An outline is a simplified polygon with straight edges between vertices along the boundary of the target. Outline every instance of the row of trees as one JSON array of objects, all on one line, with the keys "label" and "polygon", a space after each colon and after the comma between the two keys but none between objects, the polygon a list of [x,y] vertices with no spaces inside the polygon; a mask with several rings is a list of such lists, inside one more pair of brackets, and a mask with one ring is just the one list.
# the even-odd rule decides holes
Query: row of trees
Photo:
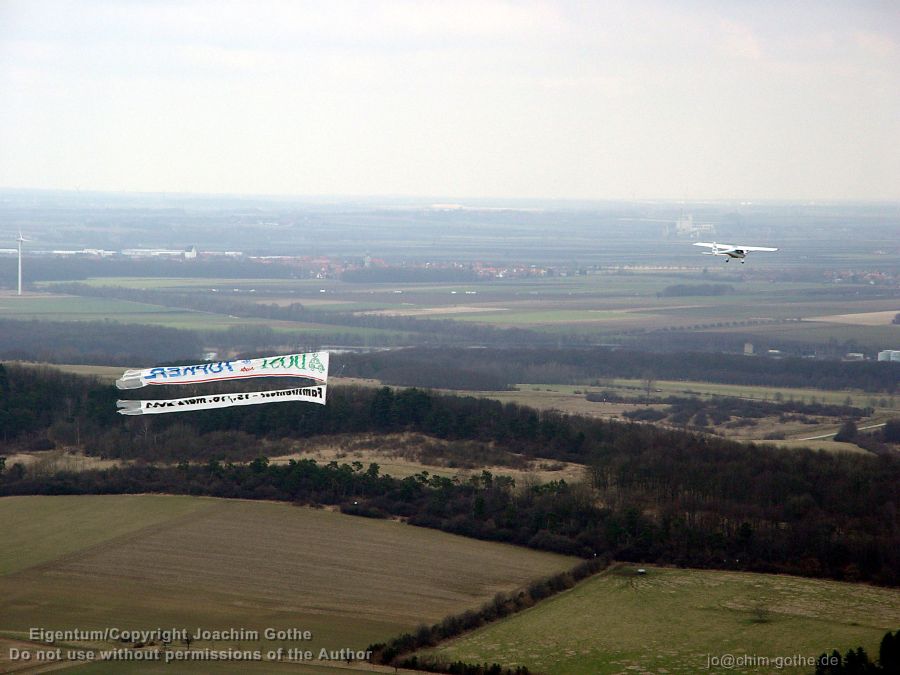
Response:
[{"label": "row of trees", "polygon": [[405,633],[385,643],[371,644],[366,650],[372,652],[371,662],[396,665],[400,667],[427,670],[433,672],[453,672],[438,660],[415,658],[400,659],[403,655],[431,647],[464,633],[532,607],[538,602],[573,587],[578,582],[606,568],[610,562],[603,558],[593,558],[575,566],[570,570],[533,582],[526,588],[513,593],[499,593],[477,610],[468,610],[460,614],[451,615],[430,626],[422,625],[413,633]]},{"label": "row of trees", "polygon": [[534,348],[486,349],[407,349],[402,351],[343,355],[342,364],[348,376],[377,378],[386,383],[404,386],[425,386],[421,380],[437,382],[454,372],[453,383],[471,376],[473,385],[462,388],[479,389],[479,377],[508,385],[519,383],[583,383],[598,379],[613,378],[646,379],[649,372],[656,379],[701,381],[767,387],[812,387],[830,390],[852,388],[873,392],[895,393],[900,389],[900,363],[882,362],[844,362],[787,358],[783,359],[751,358],[736,354],[706,353],[651,354],[646,352],[593,347],[578,349]]},{"label": "row of trees", "polygon": [[[778,416],[784,421],[793,419],[815,424],[817,420],[809,415],[832,417],[845,420],[855,428],[855,420],[872,415],[872,408],[863,409],[848,405],[839,405],[819,403],[804,403],[792,401],[774,402],[744,399],[735,397],[714,397],[708,400],[695,397],[668,397],[662,401],[668,405],[663,411],[657,408],[641,408],[623,413],[624,417],[637,421],[660,421],[683,426],[690,424],[702,428],[712,425],[754,425],[759,418]],[[588,395],[588,400],[604,400],[602,396]]]},{"label": "row of trees", "polygon": [[843,657],[836,649],[829,655],[824,653],[819,657],[814,675],[888,675],[900,673],[900,629],[895,633],[888,631],[884,636],[880,644],[878,658],[874,663],[862,647],[847,651]]},{"label": "row of trees", "polygon": [[677,284],[666,287],[657,295],[661,297],[679,297],[702,296],[720,296],[734,293],[735,289],[731,284]]},{"label": "row of trees", "polygon": [[138,363],[149,363],[176,358],[197,359],[202,350],[201,341],[196,333],[166,327],[128,324],[106,321],[79,322],[75,331],[72,322],[0,319],[0,359],[30,360],[44,362],[122,365]]}]

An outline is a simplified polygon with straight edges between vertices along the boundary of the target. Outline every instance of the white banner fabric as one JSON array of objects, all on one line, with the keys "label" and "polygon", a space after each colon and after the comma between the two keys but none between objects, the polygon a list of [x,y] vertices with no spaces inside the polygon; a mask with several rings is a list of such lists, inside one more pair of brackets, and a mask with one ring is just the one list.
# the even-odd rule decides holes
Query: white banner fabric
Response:
[{"label": "white banner fabric", "polygon": [[117,400],[120,415],[139,415],[214,409],[235,406],[252,405],[285,401],[296,401],[326,404],[326,385],[279,390],[206,395],[176,399],[142,400]]},{"label": "white banner fabric", "polygon": [[169,366],[127,371],[115,382],[118,389],[133,389],[151,385],[163,385],[194,384],[257,377],[300,377],[309,378],[325,384],[328,377],[329,355],[327,351],[314,352],[250,359],[213,362],[187,366]]}]

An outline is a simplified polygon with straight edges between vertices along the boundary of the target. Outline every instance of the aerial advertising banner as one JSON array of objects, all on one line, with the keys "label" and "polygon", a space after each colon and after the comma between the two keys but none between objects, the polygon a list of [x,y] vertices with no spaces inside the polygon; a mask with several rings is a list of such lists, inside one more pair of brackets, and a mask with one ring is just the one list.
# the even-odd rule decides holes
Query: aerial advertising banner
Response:
[{"label": "aerial advertising banner", "polygon": [[327,382],[329,352],[312,352],[244,360],[210,362],[196,365],[159,367],[140,370],[127,370],[121,378],[115,382],[118,389],[133,389],[151,385],[164,385],[195,384],[256,377],[304,377],[323,383]]},{"label": "aerial advertising banner", "polygon": [[319,384],[279,390],[212,394],[173,399],[117,400],[118,412],[124,415],[139,415],[212,409],[284,401],[298,401],[325,404],[329,362],[329,353],[322,351],[251,359],[213,362],[187,366],[169,366],[127,371],[116,383],[118,389],[135,389],[150,385],[200,384],[256,377],[294,377],[310,379]]},{"label": "aerial advertising banner", "polygon": [[145,400],[119,400],[117,404],[119,408],[118,413],[125,415],[139,415],[214,409],[235,406],[254,405],[282,401],[297,401],[326,404],[326,388],[324,384],[310,387],[300,387],[291,389],[223,394],[215,394],[175,399]]}]

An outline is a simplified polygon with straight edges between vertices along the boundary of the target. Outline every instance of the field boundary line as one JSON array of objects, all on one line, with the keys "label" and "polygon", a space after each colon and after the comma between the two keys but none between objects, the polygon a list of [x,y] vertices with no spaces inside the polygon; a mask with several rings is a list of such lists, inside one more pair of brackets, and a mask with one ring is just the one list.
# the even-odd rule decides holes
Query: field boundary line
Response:
[{"label": "field boundary line", "polygon": [[416,668],[421,665],[428,673],[428,661],[419,662],[415,653],[422,649],[431,649],[445,642],[455,639],[512,616],[521,614],[545,602],[561,596],[579,586],[585,581],[621,568],[625,563],[611,561],[607,558],[594,558],[584,560],[570,569],[551,576],[541,578],[508,593],[500,593],[477,609],[447,616],[431,626],[423,625],[413,633],[406,632],[383,643],[373,644],[366,648],[372,651],[371,663],[395,666],[399,668]]}]

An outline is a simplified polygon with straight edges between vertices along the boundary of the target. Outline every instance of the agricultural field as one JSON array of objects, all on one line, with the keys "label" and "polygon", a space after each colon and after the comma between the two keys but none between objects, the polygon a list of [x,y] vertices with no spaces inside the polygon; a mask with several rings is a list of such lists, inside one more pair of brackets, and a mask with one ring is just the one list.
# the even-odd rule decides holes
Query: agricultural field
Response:
[{"label": "agricultural field", "polygon": [[0,297],[0,319],[60,321],[100,321],[107,320],[132,324],[152,325],[185,330],[220,330],[236,327],[257,327],[264,325],[280,333],[302,332],[308,334],[339,332],[365,339],[365,335],[380,334],[392,334],[394,332],[371,328],[336,326],[305,322],[244,317],[131,301],[94,297],[36,293],[30,293],[19,298],[12,296]]},{"label": "agricultural field", "polygon": [[[680,270],[608,271],[585,275],[481,280],[464,283],[349,283],[334,279],[240,279],[90,278],[88,285],[209,294],[241,301],[284,305],[297,302],[323,311],[368,313],[391,316],[436,317],[503,327],[525,327],[553,331],[603,329],[614,332],[641,329],[680,329],[747,330],[747,326],[725,326],[734,321],[751,324],[777,322],[772,328],[782,330],[782,321],[805,319],[790,328],[792,338],[844,336],[841,326],[862,330],[862,335],[875,341],[895,337],[896,333],[872,331],[868,328],[893,328],[883,318],[900,311],[898,298],[871,299],[850,297],[825,283],[776,282],[720,271],[702,276],[697,268]],[[667,297],[661,292],[671,285],[728,284],[734,292],[717,296],[695,295]],[[43,283],[41,287],[52,291],[53,283]],[[759,335],[768,335],[761,325]]]},{"label": "agricultural field", "polygon": [[54,364],[21,362],[17,362],[22,365],[40,367],[49,367],[56,368],[62,371],[79,375],[97,377],[100,381],[112,384],[123,375],[125,368],[118,366],[88,365],[78,364]]},{"label": "agricultural field", "polygon": [[804,320],[790,323],[742,327],[729,327],[717,328],[715,332],[730,334],[740,334],[746,341],[763,343],[775,339],[788,343],[811,344],[825,344],[836,342],[854,341],[860,350],[871,352],[892,348],[889,346],[900,344],[900,325],[851,325],[841,322],[828,322],[816,320]]},{"label": "agricultural field", "polygon": [[[621,566],[588,579],[575,587],[522,612],[424,652],[448,661],[495,662],[511,666],[523,664],[538,671],[564,675],[627,673],[631,672],[687,674],[709,670],[709,657],[726,655],[768,657],[773,660],[769,667],[736,667],[727,672],[745,673],[780,672],[809,674],[815,666],[777,669],[773,659],[798,655],[811,658],[834,649],[845,650],[862,645],[869,654],[876,654],[883,634],[900,626],[900,590],[776,575],[648,567],[646,575],[638,575],[633,567]],[[712,672],[726,671],[721,666]]]},{"label": "agricultural field", "polygon": [[250,320],[183,309],[174,309],[151,304],[112,299],[44,294],[29,294],[19,298],[0,298],[0,318],[9,318],[25,320],[72,321],[90,321],[113,320],[125,323],[147,324],[186,329],[227,328],[231,326],[251,324]]},{"label": "agricultural field", "polygon": [[[311,630],[310,641],[197,640],[191,649],[345,648],[364,649],[368,644],[481,604],[497,593],[573,566],[576,559],[460,537],[390,521],[372,520],[281,503],[151,495],[6,497],[0,500],[0,538],[4,543],[0,572],[0,639],[26,642],[29,627],[95,629],[115,626],[121,629],[185,628],[262,630],[266,628]],[[77,672],[112,672],[106,664],[79,668]],[[91,642],[89,648],[110,648],[115,644]]]}]

